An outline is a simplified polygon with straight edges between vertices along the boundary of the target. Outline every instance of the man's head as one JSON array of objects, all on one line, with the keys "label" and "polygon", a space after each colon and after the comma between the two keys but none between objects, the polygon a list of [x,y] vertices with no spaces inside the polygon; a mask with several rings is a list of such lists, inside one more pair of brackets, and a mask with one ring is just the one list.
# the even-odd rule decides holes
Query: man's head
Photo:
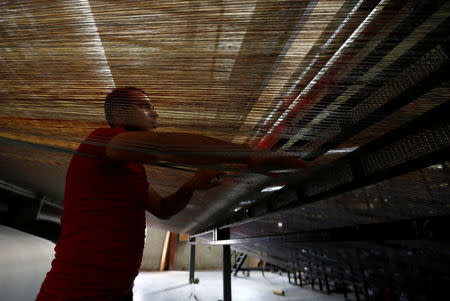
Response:
[{"label": "man's head", "polygon": [[117,88],[107,95],[105,102],[105,116],[111,127],[122,127],[128,130],[136,131],[137,130],[151,130],[156,128],[157,124],[156,120],[158,116],[147,94],[141,89],[133,87],[124,87],[120,88]]}]

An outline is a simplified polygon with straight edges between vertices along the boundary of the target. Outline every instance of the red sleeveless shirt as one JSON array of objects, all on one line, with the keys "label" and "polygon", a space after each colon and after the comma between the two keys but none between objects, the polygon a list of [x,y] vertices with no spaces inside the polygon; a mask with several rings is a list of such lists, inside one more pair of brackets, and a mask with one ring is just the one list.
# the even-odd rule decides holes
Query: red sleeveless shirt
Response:
[{"label": "red sleeveless shirt", "polygon": [[52,263],[52,267],[42,285],[37,300],[113,300],[124,295],[132,288],[133,282],[139,271],[143,253],[145,230],[145,212],[143,199],[147,198],[148,184],[143,164],[111,161],[105,155],[105,146],[114,136],[126,130],[117,128],[101,128],[96,130],[80,145],[71,161],[67,172],[64,202],[64,210],[61,220],[62,227],[61,236],[55,248],[55,258]]}]

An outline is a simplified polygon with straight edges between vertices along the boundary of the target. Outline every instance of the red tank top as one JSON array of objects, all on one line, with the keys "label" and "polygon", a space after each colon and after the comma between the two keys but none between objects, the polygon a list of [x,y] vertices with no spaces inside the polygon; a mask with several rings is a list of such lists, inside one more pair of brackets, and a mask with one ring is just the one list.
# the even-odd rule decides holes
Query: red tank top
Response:
[{"label": "red tank top", "polygon": [[37,300],[71,300],[75,299],[90,300],[113,300],[125,294],[132,288],[133,282],[139,271],[143,253],[145,230],[145,214],[143,199],[147,198],[147,189],[148,185],[143,164],[110,161],[105,155],[105,146],[114,136],[126,130],[118,128],[101,128],[96,130],[80,145],[71,161],[67,172],[64,202],[64,210],[61,220],[62,227],[61,236],[55,248],[55,258],[52,263],[52,267],[42,285]]}]

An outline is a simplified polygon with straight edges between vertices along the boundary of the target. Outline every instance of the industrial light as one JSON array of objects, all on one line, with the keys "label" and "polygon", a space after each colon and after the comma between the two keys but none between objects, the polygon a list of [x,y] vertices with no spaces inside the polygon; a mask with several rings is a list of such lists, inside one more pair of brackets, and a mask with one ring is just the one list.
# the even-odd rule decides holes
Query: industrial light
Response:
[{"label": "industrial light", "polygon": [[260,191],[263,192],[267,192],[276,191],[281,189],[286,186],[284,185],[280,185],[282,186],[270,186],[265,188]]},{"label": "industrial light", "polygon": [[281,228],[283,227],[283,222],[278,222],[278,227]]},{"label": "industrial light", "polygon": [[330,150],[325,153],[325,155],[334,154],[338,154],[343,153],[341,154],[348,153],[355,151],[359,147],[348,147],[350,148],[334,149]]},{"label": "industrial light", "polygon": [[437,164],[435,165],[429,166],[429,168],[434,169],[443,169],[443,165],[441,164]]},{"label": "industrial light", "polygon": [[245,205],[249,205],[255,202],[255,200],[245,200],[247,201],[242,201],[238,204],[245,206]]}]

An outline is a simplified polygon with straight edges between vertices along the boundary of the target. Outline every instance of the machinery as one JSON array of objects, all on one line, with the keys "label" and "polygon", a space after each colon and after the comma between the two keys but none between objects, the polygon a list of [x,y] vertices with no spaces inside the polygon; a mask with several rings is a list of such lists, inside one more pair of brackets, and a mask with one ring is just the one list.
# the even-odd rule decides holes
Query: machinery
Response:
[{"label": "machinery", "polygon": [[[84,1],[22,1],[1,4],[0,111],[0,220],[3,224],[55,241],[58,237],[66,168],[75,149],[91,131],[106,124],[103,112],[103,98],[113,88],[119,86],[137,86],[148,92],[160,116],[159,130],[199,133],[264,150],[298,156],[308,162],[308,168],[300,173],[279,169],[277,177],[254,174],[235,166],[211,167],[228,171],[223,185],[203,193],[197,193],[184,211],[168,220],[160,220],[148,214],[147,223],[175,232],[191,234],[192,243],[224,244],[224,264],[230,267],[230,248],[262,259],[287,271],[292,283],[329,293],[343,293],[351,300],[438,300],[450,279],[449,245],[450,201],[449,181],[450,109],[449,61],[450,1],[346,0],[277,1],[270,0],[157,2]],[[168,194],[193,173],[195,167],[161,163],[146,167],[149,182],[160,194]],[[230,300],[230,270],[224,270],[224,300]]]}]

